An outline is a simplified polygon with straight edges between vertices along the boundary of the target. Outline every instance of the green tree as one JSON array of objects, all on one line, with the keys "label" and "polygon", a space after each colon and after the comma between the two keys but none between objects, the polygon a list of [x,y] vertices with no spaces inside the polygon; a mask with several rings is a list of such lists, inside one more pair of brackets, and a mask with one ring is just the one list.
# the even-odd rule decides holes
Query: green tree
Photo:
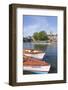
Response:
[{"label": "green tree", "polygon": [[37,40],[42,40],[40,41],[48,40],[48,37],[46,32],[45,31],[41,31],[39,32],[35,32],[33,35],[34,39]]},{"label": "green tree", "polygon": [[39,39],[38,34],[38,32],[35,32],[33,35],[34,39],[37,40]]},{"label": "green tree", "polygon": [[39,40],[48,40],[48,39],[47,35],[45,31],[41,31],[40,33],[39,31]]}]

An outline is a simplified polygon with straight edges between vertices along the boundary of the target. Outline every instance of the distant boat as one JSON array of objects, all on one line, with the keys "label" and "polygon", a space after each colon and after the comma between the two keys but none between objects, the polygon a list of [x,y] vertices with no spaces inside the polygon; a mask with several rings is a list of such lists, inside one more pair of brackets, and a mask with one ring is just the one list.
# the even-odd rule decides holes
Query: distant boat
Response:
[{"label": "distant boat", "polygon": [[44,61],[38,59],[32,58],[24,58],[23,67],[24,70],[27,71],[31,71],[29,72],[41,74],[45,73],[45,74],[49,72],[51,65]]},{"label": "distant boat", "polygon": [[24,49],[24,54],[25,56],[29,56],[34,58],[41,59],[44,57],[45,53],[40,50],[27,49]]}]

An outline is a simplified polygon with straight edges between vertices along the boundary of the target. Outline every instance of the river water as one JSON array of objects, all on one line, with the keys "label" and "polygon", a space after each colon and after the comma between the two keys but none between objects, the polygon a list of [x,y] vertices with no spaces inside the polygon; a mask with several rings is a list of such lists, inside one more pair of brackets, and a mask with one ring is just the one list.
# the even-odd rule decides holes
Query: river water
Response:
[{"label": "river water", "polygon": [[[29,48],[27,49],[36,49],[41,50],[46,53],[43,58],[43,60],[49,62],[47,63],[51,64],[51,67],[49,73],[57,73],[57,43],[55,41],[54,43],[46,44],[41,44],[27,43],[23,43],[23,48],[25,49]],[[23,74],[31,74],[31,72],[29,72],[23,71]]]}]

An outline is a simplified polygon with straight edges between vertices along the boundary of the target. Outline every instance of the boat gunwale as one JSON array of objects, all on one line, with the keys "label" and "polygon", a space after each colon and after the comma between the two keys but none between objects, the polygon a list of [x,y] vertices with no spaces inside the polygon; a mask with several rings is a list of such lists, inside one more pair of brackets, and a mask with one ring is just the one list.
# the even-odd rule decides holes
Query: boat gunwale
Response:
[{"label": "boat gunwale", "polygon": [[[24,49],[23,52],[29,54],[36,54],[45,53],[43,51],[34,49]],[[36,51],[38,52],[33,52]],[[26,52],[26,50],[27,50],[27,51]],[[31,51],[28,51],[29,50]]]}]

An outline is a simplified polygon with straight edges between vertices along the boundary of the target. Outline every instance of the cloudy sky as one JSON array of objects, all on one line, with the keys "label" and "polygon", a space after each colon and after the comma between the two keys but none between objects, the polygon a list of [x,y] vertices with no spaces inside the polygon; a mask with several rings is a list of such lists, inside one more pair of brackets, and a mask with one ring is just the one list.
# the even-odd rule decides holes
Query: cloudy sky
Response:
[{"label": "cloudy sky", "polygon": [[44,31],[48,33],[48,35],[51,31],[54,35],[55,34],[57,33],[57,16],[32,16],[34,15],[30,16],[32,15],[27,16],[29,15],[24,15],[23,17],[24,21],[23,19],[24,25],[24,37],[31,36],[32,36],[34,32]]}]

